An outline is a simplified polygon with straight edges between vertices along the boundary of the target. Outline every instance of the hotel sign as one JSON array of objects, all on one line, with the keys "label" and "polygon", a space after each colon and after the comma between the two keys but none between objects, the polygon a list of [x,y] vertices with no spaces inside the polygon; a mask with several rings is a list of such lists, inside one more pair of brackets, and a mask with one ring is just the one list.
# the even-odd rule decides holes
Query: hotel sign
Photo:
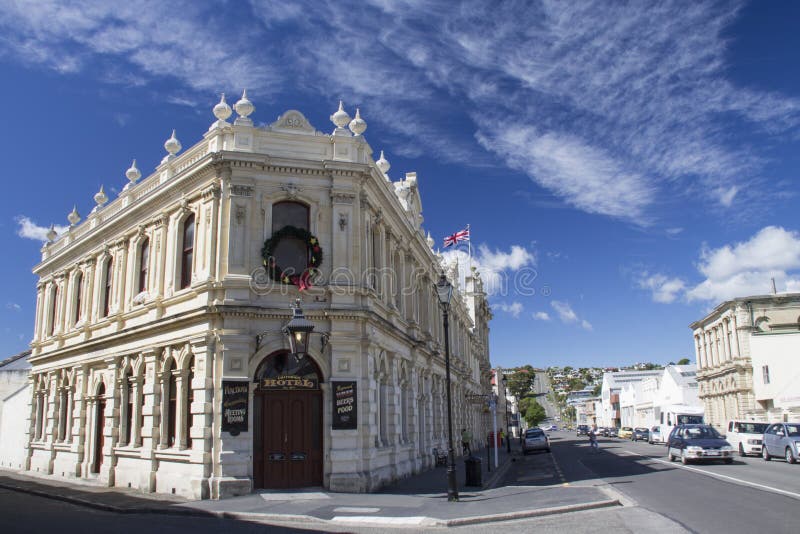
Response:
[{"label": "hotel sign", "polygon": [[357,381],[332,381],[332,398],[333,402],[332,419],[332,429],[357,429]]},{"label": "hotel sign", "polygon": [[222,432],[228,432],[235,437],[239,432],[248,432],[248,425],[249,383],[244,381],[222,381]]},{"label": "hotel sign", "polygon": [[275,378],[266,378],[262,379],[259,385],[261,390],[315,390],[319,387],[317,379],[312,377],[302,377],[295,375],[282,375]]}]

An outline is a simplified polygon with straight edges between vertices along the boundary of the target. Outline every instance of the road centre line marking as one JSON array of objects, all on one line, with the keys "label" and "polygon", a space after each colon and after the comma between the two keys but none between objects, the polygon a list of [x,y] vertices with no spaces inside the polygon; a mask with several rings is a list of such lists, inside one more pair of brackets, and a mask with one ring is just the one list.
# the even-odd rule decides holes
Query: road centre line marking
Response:
[{"label": "road centre line marking", "polygon": [[762,489],[781,494],[800,500],[800,494],[761,484],[741,479],[704,470],[691,466],[687,466],[666,460],[645,455],[633,451],[623,450],[623,452],[652,460],[657,462],[692,471],[708,476],[731,481],[744,485]]}]

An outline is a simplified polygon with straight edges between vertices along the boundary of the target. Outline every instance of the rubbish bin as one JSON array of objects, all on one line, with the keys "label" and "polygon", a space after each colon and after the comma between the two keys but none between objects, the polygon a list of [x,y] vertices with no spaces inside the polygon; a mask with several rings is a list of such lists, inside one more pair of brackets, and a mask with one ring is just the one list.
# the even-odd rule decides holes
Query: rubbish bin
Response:
[{"label": "rubbish bin", "polygon": [[482,486],[482,470],[481,466],[482,462],[479,457],[471,455],[465,459],[466,477],[466,486],[475,486],[479,487]]}]

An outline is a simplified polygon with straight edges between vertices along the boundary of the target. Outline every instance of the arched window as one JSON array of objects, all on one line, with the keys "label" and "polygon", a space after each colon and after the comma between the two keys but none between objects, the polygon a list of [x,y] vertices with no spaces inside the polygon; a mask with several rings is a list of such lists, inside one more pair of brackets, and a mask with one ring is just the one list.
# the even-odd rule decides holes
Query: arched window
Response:
[{"label": "arched window", "polygon": [[190,432],[193,424],[192,404],[194,401],[194,391],[192,387],[192,382],[194,378],[194,369],[195,361],[193,356],[189,363],[188,372],[184,389],[185,393],[186,413],[184,428],[186,439],[186,447],[191,449],[192,441]]},{"label": "arched window", "polygon": [[[309,254],[307,244],[301,239],[294,237],[284,237],[277,245],[273,251],[273,255],[277,264],[284,270],[292,274],[301,274],[308,268],[309,260]],[[274,204],[272,212],[272,232],[274,233],[288,226],[294,227],[302,230],[309,231],[309,208],[304,204],[296,202],[286,201]]]},{"label": "arched window", "polygon": [[150,250],[148,238],[144,238],[139,247],[138,278],[137,293],[147,290],[148,282],[149,252]]},{"label": "arched window", "polygon": [[168,404],[167,409],[166,442],[169,447],[174,446],[176,441],[176,427],[177,405],[177,385],[174,361],[170,359],[170,365],[168,369],[168,375],[166,383],[168,389],[167,394]]},{"label": "arched window", "polygon": [[46,391],[41,383],[36,396],[36,416],[34,433],[35,439],[40,440],[42,439],[45,423],[44,417],[45,411]]},{"label": "arched window", "polygon": [[59,392],[59,402],[58,433],[58,441],[63,442],[66,440],[67,428],[68,406],[69,400],[68,389],[65,385]]},{"label": "arched window", "polygon": [[52,336],[54,333],[57,320],[57,308],[59,296],[59,289],[57,284],[55,284],[51,293],[51,304],[49,316],[49,322],[48,335]]},{"label": "arched window", "polygon": [[103,300],[102,317],[109,316],[112,292],[113,268],[113,258],[109,258],[106,264],[104,274],[104,291]]},{"label": "arched window", "polygon": [[83,274],[83,273],[79,271],[76,276],[74,281],[75,301],[73,324],[75,324],[79,322],[81,318],[82,308]]},{"label": "arched window", "polygon": [[132,440],[133,432],[132,432],[134,421],[133,416],[135,399],[134,384],[132,369],[128,368],[123,379],[123,386],[125,389],[125,418],[124,441],[124,445],[133,446],[134,444]]},{"label": "arched window", "polygon": [[195,218],[193,214],[184,219],[182,230],[181,259],[181,269],[180,288],[187,288],[191,283],[193,262],[193,258],[195,231]]}]

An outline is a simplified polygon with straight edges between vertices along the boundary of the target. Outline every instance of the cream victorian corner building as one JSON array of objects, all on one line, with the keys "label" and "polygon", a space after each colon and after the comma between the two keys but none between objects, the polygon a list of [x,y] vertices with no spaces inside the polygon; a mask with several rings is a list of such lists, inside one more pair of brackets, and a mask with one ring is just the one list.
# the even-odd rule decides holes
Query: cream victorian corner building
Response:
[{"label": "cream victorian corner building", "polygon": [[[268,127],[255,127],[250,117],[255,108],[244,94],[234,107],[238,117],[230,124],[231,109],[223,99],[213,110],[217,119],[201,141],[183,152],[174,132],[164,145],[168,153],[153,174],[143,179],[134,162],[126,174],[130,182],[111,203],[102,189],[95,197],[96,206],[82,223],[77,210],[69,214],[70,227],[61,236],[52,231],[34,272],[39,276],[35,332],[30,359],[32,388],[26,468],[53,476],[91,480],[104,485],[204,498],[244,494],[258,488],[321,486],[336,491],[365,492],[431,466],[446,443],[445,375],[441,315],[433,285],[442,270],[458,285],[458,265],[445,265],[421,230],[421,205],[415,172],[393,183],[384,154],[376,161],[362,134],[367,127],[358,110],[352,122],[342,107],[330,117],[336,127],[330,135],[315,130],[301,113],[289,110]],[[468,426],[477,438],[487,435],[481,407],[463,399],[489,393],[488,323],[491,315],[478,273],[471,272],[452,300],[450,312],[455,433]],[[295,359],[281,329],[292,315],[289,306],[300,295],[306,316],[323,335],[312,337],[308,357]],[[353,406],[343,418],[335,406]],[[300,274],[314,267],[311,280]],[[298,286],[313,284],[300,294]]]}]

